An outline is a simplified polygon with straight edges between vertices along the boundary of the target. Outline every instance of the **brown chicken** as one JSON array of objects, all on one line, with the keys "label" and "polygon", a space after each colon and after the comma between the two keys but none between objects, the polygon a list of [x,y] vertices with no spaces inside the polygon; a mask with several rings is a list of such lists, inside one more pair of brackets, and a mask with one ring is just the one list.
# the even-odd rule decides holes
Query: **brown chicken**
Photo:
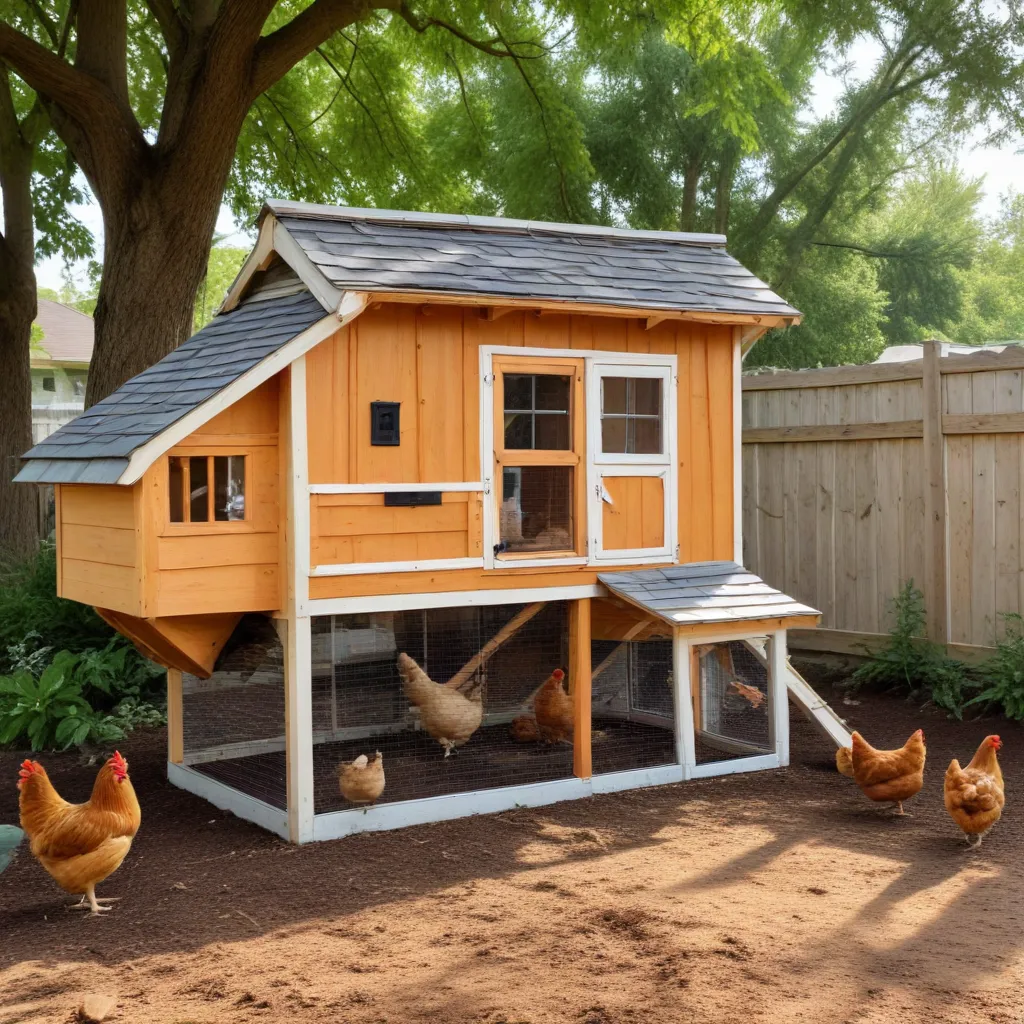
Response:
[{"label": "brown chicken", "polygon": [[573,700],[563,686],[564,672],[556,668],[534,696],[534,712],[540,737],[547,743],[572,742],[574,725]]},{"label": "brown chicken", "polygon": [[854,773],[851,747],[838,747],[835,758],[837,770],[843,775],[849,778],[854,778]]},{"label": "brown chicken", "polygon": [[58,795],[41,764],[27,760],[22,763],[18,781],[21,825],[29,839],[31,850],[44,868],[66,892],[84,895],[74,909],[89,907],[93,915],[112,909],[101,905],[95,894],[95,886],[111,875],[123,862],[141,822],[141,810],[128,773],[127,761],[116,752],[99,770],[89,801],[82,804],[69,804]]},{"label": "brown chicken", "polygon": [[510,736],[515,742],[526,743],[539,741],[540,736],[536,719],[531,715],[521,715],[512,720],[510,724]]},{"label": "brown chicken", "polygon": [[[944,784],[944,803],[949,814],[965,834],[969,846],[980,846],[984,834],[1000,819],[1005,800],[1003,777],[996,754],[1003,744],[998,735],[989,735],[982,742],[968,766],[962,769],[957,759],[952,760],[946,772]],[[977,841],[972,843],[971,836],[977,836]]]},{"label": "brown chicken", "polygon": [[385,787],[385,778],[382,754],[378,751],[371,756],[360,755],[350,763],[342,764],[339,768],[339,787],[344,798],[350,802],[358,804],[368,804],[378,800]]},{"label": "brown chicken", "polygon": [[483,712],[481,696],[479,690],[467,695],[454,688],[439,684],[430,679],[415,661],[404,652],[399,654],[397,662],[405,693],[409,700],[419,708],[421,721],[425,729],[443,748],[447,758],[454,748],[465,743],[481,725]]},{"label": "brown chicken", "polygon": [[851,749],[854,779],[868,798],[877,802],[892,802],[897,805],[897,815],[904,815],[903,802],[918,793],[922,788],[926,751],[923,730],[918,729],[901,748],[894,750],[876,750],[857,732],[853,732]]}]

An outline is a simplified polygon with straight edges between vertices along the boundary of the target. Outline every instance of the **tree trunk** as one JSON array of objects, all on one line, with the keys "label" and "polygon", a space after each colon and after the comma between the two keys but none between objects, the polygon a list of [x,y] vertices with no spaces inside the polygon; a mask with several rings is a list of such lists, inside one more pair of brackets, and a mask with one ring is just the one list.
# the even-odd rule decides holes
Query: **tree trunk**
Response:
[{"label": "tree trunk", "polygon": [[[20,458],[32,445],[30,346],[31,327],[36,315],[36,285],[31,262],[12,260],[10,248],[0,241],[0,379],[3,383],[3,398],[0,404],[0,560],[25,557],[32,553],[38,543],[37,489],[31,485],[13,483],[12,479],[20,467]],[[5,208],[9,217],[11,197],[5,193]]]},{"label": "tree trunk", "polygon": [[679,222],[679,231],[694,232],[696,225],[697,201],[698,191],[702,169],[702,160],[700,155],[695,155],[688,161],[684,170],[684,177]]},{"label": "tree trunk", "polygon": [[716,185],[713,232],[728,236],[728,231],[731,208],[731,197],[738,163],[739,149],[738,145],[734,140],[725,143],[721,156]]}]

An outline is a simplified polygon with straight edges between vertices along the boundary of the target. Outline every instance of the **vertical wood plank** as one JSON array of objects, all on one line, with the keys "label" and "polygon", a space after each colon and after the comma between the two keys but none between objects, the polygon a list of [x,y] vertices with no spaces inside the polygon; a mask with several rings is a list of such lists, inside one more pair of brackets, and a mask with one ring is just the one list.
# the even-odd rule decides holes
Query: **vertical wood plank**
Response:
[{"label": "vertical wood plank", "polygon": [[[995,531],[994,538],[996,561],[995,597],[996,625],[1001,635],[1002,623],[999,616],[1009,613],[1019,613],[1021,609],[1019,594],[1021,573],[1020,548],[1021,507],[1020,502],[1020,435],[998,435],[994,438],[995,480]],[[1022,407],[1021,371],[1000,371],[996,375],[995,412],[1020,412]]]},{"label": "vertical wood plank", "polygon": [[480,450],[480,416],[481,384],[479,364],[479,315],[473,310],[464,310],[462,316],[463,360],[463,420],[465,432],[463,462],[465,482],[482,480],[483,471]]},{"label": "vertical wood plank", "polygon": [[180,669],[167,669],[167,724],[168,760],[172,763],[179,764],[183,763],[183,708],[182,675]]},{"label": "vertical wood plank", "polygon": [[[877,565],[878,530],[876,461],[877,443],[872,441],[851,442],[855,450],[855,492],[856,570],[857,580],[855,592],[857,631],[880,632],[877,594],[878,588]],[[871,422],[875,420],[877,391],[873,385],[858,385],[855,390],[855,419],[860,422]]]},{"label": "vertical wood plank", "polygon": [[734,556],[734,530],[735,520],[733,498],[734,479],[733,406],[733,349],[731,331],[720,326],[709,329],[708,354],[708,389],[711,479],[711,557],[730,561]]},{"label": "vertical wood plank", "polygon": [[946,643],[951,639],[948,620],[947,557],[947,517],[946,456],[941,422],[942,404],[941,346],[939,342],[931,341],[924,344],[923,361],[922,402],[926,524],[925,555],[925,585],[924,590],[929,635],[935,642]]},{"label": "vertical wood plank", "polygon": [[342,482],[343,478],[336,477],[336,443],[338,436],[336,418],[344,423],[347,411],[343,406],[339,409],[335,392],[335,373],[336,345],[335,338],[328,338],[305,355],[309,372],[307,404],[307,433],[309,441],[309,478],[311,483],[327,483]]},{"label": "vertical wood plank", "polygon": [[[814,606],[822,612],[822,627],[835,629],[835,492],[836,442],[826,442],[815,445],[816,492],[815,497],[815,584],[816,600]],[[817,422],[823,424],[834,423],[834,388],[817,389]]]},{"label": "vertical wood plank", "polygon": [[458,400],[469,386],[474,386],[478,375],[474,373],[469,382],[464,382],[464,367],[461,311],[440,309],[417,319],[417,354],[419,429],[419,474],[421,482],[461,480],[466,459],[467,427],[465,420],[465,400]]},{"label": "vertical wood plank", "polygon": [[690,528],[692,536],[692,561],[710,560],[714,557],[712,512],[713,490],[711,459],[710,415],[707,355],[708,345],[706,328],[694,328],[694,341],[690,346],[690,408],[689,429],[691,444],[692,489],[690,499]]},{"label": "vertical wood plank", "polygon": [[[855,451],[856,443],[836,443],[835,491],[835,629],[857,630],[856,599],[857,565],[857,530]],[[835,388],[834,401],[835,422],[848,423],[854,420],[854,393],[849,386]]]},{"label": "vertical wood plank", "polygon": [[571,679],[574,710],[573,770],[576,777],[586,780],[592,776],[591,721],[591,610],[590,599],[581,599],[570,603],[569,614]]},{"label": "vertical wood plank", "polygon": [[679,559],[682,564],[694,560],[691,531],[693,488],[693,473],[692,440],[690,430],[692,391],[690,358],[691,340],[691,325],[675,324],[676,336],[678,377],[677,400],[677,443],[679,504],[677,529],[680,550]]},{"label": "vertical wood plank", "polygon": [[[971,610],[970,643],[988,646],[994,642],[996,627],[996,551],[994,542],[996,534],[995,436],[982,434],[973,436],[972,469],[972,507],[973,531],[971,557]],[[976,372],[965,375],[970,379],[971,397],[971,412],[983,414],[995,411],[995,397],[996,378],[994,372]]]}]

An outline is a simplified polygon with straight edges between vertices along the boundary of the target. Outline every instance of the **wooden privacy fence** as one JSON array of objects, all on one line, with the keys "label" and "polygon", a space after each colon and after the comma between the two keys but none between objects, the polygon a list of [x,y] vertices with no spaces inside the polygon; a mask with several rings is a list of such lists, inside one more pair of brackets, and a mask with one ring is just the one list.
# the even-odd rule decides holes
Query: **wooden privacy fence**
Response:
[{"label": "wooden privacy fence", "polygon": [[[986,646],[993,645],[1002,613],[1024,613],[1024,521],[1021,492],[1024,475],[1024,348],[941,357],[939,343],[928,342],[923,360],[765,374],[743,378],[743,540],[745,565],[775,586],[822,611],[822,629],[865,634],[887,631],[889,602],[905,579],[912,578],[924,593],[931,637],[942,642]],[[838,633],[831,645],[819,635],[817,645],[842,650],[845,646]]]}]

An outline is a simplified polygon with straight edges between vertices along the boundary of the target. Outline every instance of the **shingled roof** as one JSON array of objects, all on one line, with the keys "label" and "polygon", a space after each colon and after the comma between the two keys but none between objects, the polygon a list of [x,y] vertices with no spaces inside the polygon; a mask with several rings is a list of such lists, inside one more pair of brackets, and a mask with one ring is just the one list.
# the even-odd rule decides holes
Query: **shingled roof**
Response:
[{"label": "shingled roof", "polygon": [[664,568],[599,574],[598,578],[613,594],[674,625],[693,623],[729,623],[771,618],[818,616],[820,612],[778,591],[737,563],[726,560],[686,564]]},{"label": "shingled roof", "polygon": [[579,302],[630,308],[793,317],[801,315],[725,251],[725,235],[623,229],[507,219],[343,208],[290,202],[268,202],[262,214],[272,213],[324,278],[337,288],[384,292],[417,292]]},{"label": "shingled roof", "polygon": [[34,447],[24,457],[27,461],[15,479],[23,482],[116,483],[126,468],[132,453],[326,315],[323,305],[306,291],[284,297],[250,301],[214,320],[177,349]]}]

